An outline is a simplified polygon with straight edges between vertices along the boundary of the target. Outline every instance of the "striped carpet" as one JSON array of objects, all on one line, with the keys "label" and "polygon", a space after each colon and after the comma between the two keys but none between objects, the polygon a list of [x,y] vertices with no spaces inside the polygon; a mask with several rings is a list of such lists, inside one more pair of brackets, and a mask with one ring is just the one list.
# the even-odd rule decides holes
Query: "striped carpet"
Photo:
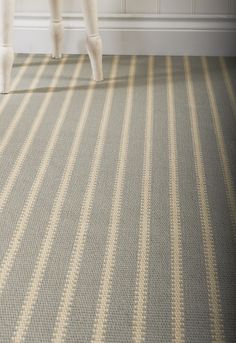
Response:
[{"label": "striped carpet", "polygon": [[235,177],[236,171],[236,58],[192,57],[104,56],[104,81],[98,84],[90,80],[90,65],[87,56],[65,56],[60,62],[41,55],[17,55],[13,69],[11,94],[0,97],[0,343],[17,342],[98,342],[123,343],[127,342],[178,343],[236,342],[236,271],[235,267],[236,211]]}]

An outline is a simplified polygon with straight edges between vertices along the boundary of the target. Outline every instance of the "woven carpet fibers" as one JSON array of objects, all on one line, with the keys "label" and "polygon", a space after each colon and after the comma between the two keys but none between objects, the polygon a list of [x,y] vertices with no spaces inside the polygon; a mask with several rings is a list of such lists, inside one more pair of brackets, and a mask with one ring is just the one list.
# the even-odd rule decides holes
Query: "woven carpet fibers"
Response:
[{"label": "woven carpet fibers", "polygon": [[236,217],[235,178],[236,172],[236,58],[192,57],[104,56],[104,81],[97,84],[90,80],[90,65],[87,56],[65,56],[59,61],[40,55],[17,55],[13,69],[11,94],[0,97],[0,342],[112,342],[158,342],[162,343],[177,342],[236,342],[235,325],[236,278],[235,259]]}]

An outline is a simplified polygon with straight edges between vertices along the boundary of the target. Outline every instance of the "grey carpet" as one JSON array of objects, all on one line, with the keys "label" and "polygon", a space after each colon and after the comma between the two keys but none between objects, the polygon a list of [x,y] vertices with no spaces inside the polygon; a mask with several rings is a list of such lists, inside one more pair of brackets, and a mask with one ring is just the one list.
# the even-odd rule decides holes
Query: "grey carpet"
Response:
[{"label": "grey carpet", "polygon": [[162,343],[177,342],[236,342],[236,279],[235,258],[236,218],[235,177],[236,171],[236,58],[192,57],[104,56],[104,81],[96,84],[90,80],[90,65],[87,56],[65,56],[60,62],[41,55],[17,55],[13,69],[11,94],[0,97],[0,342],[112,342],[158,342]]}]

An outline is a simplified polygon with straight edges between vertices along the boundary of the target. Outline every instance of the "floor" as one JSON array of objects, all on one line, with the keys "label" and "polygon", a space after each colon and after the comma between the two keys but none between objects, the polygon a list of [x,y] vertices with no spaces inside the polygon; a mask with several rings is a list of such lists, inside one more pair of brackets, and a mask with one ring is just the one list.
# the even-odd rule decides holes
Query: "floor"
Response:
[{"label": "floor", "polygon": [[161,342],[202,342],[236,342],[235,322],[236,318],[236,270],[235,266],[236,212],[236,58],[171,56],[104,56],[104,81],[96,84],[92,81],[88,56],[64,56],[62,60],[52,60],[49,55],[16,55],[12,78],[12,93],[0,97],[0,342],[82,342]]}]

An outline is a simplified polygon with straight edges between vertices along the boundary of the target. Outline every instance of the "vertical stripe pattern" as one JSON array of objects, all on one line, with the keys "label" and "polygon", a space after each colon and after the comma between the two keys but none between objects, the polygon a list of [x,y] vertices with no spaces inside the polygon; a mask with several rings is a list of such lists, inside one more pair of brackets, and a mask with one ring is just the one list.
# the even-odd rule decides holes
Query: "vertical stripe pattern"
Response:
[{"label": "vertical stripe pattern", "polygon": [[[34,305],[37,299],[37,297],[43,277],[48,261],[56,232],[64,202],[67,192],[69,184],[76,161],[83,132],[89,111],[94,90],[95,83],[91,81],[80,119],[77,126],[75,135],[68,158],[57,193],[56,195],[48,225],[38,257],[31,281],[23,304],[21,313],[18,321],[17,328],[13,341],[18,342],[23,339],[30,321]],[[72,90],[70,94],[74,94]]]},{"label": "vertical stripe pattern", "polygon": [[147,96],[146,119],[145,135],[143,171],[141,197],[141,207],[138,250],[137,273],[134,304],[133,327],[133,338],[134,342],[141,342],[145,340],[146,320],[146,306],[147,302],[148,280],[149,249],[150,223],[150,212],[151,190],[151,184],[152,150],[152,144],[153,98],[153,81],[154,61],[154,57],[149,57],[147,83]]},{"label": "vertical stripe pattern", "polygon": [[93,159],[88,182],[83,202],[78,228],[70,261],[64,290],[62,296],[54,329],[52,341],[55,342],[60,342],[64,341],[70,313],[70,309],[73,299],[75,290],[84,248],[86,240],[86,236],[89,225],[89,220],[93,203],[94,195],[98,178],[107,131],[107,128],[112,106],[112,102],[114,94],[115,80],[118,66],[119,58],[115,55],[113,62],[107,93],[104,106],[103,114],[100,126]]},{"label": "vertical stripe pattern", "polygon": [[234,57],[142,56],[103,56],[104,79],[101,83],[91,80],[91,68],[88,56],[65,55],[61,60],[52,60],[47,56],[18,54],[15,59],[12,81],[12,93],[0,96],[0,342],[82,342],[104,343],[137,342],[200,342],[226,343],[236,342],[235,322],[236,254],[235,248],[236,206],[235,192],[236,162],[235,80],[236,61]]},{"label": "vertical stripe pattern", "polygon": [[226,88],[228,92],[231,104],[232,110],[235,118],[236,120],[236,97],[232,84],[231,78],[228,70],[227,67],[224,57],[221,56],[219,59],[222,71],[223,74],[226,87]]},{"label": "vertical stripe pattern", "polygon": [[18,176],[19,176],[22,166],[25,160],[31,146],[39,128],[42,121],[47,112],[47,109],[58,81],[61,75],[66,59],[64,59],[58,67],[54,77],[47,91],[48,92],[38,111],[36,112],[35,119],[27,137],[22,147],[19,155],[16,160],[14,165],[5,185],[4,185],[3,189],[0,194],[0,212],[2,211],[5,205]]},{"label": "vertical stripe pattern", "polygon": [[212,117],[217,143],[220,158],[224,180],[226,191],[227,198],[228,200],[233,227],[235,239],[236,239],[236,195],[234,187],[233,178],[232,173],[230,167],[230,163],[227,151],[224,137],[221,124],[220,117],[214,92],[210,76],[206,57],[202,57],[202,62],[207,89],[210,104]]},{"label": "vertical stripe pattern", "polygon": [[[10,243],[0,268],[0,296],[5,286],[5,285],[18,251],[26,229],[28,224],[29,219],[39,192],[49,164],[62,126],[67,114],[68,107],[70,103],[73,94],[72,90],[68,91],[56,124],[54,128],[44,155],[39,167],[37,174],[35,178],[29,194],[25,203],[23,209],[21,213],[15,229]],[[74,86],[76,82],[76,78],[79,76],[82,66],[83,58],[82,56],[75,72],[75,78],[71,80],[71,85],[69,86]]]},{"label": "vertical stripe pattern", "polygon": [[188,97],[190,111],[191,127],[194,150],[196,175],[200,210],[202,226],[202,231],[204,250],[206,274],[208,285],[209,308],[211,321],[212,333],[212,338],[214,342],[224,342],[224,332],[222,318],[220,295],[215,249],[212,223],[210,213],[206,183],[206,179],[200,138],[196,105],[191,75],[190,63],[188,57],[184,57],[185,72],[187,85]]},{"label": "vertical stripe pattern", "polygon": [[97,308],[92,340],[94,342],[102,342],[105,338],[105,331],[107,318],[107,314],[109,310],[109,302],[112,285],[112,278],[114,270],[115,258],[119,225],[122,197],[127,159],[127,155],[129,140],[129,131],[132,111],[132,107],[136,62],[136,58],[132,57],[127,91],[127,95],[123,125],[117,169],[112,203],[112,211],[109,225],[108,236],[105,251],[106,249],[102,273],[100,288],[98,298]]},{"label": "vertical stripe pattern", "polygon": [[173,342],[184,342],[184,304],[182,266],[182,252],[180,211],[178,177],[177,152],[176,129],[175,106],[173,88],[172,61],[169,55],[166,62],[167,66],[167,83],[168,89],[167,93],[168,107],[168,126],[169,130],[168,134],[169,140],[169,189],[170,211],[171,248],[172,291],[172,318]]},{"label": "vertical stripe pattern", "polygon": [[[27,69],[31,63],[33,58],[33,55],[28,55],[28,56],[21,67],[20,67],[18,72],[16,76],[12,81],[12,82],[11,86],[12,90],[15,90],[25,73]],[[4,110],[6,107],[11,98],[11,94],[6,94],[0,104],[0,118],[4,111]]]},{"label": "vertical stripe pattern", "polygon": [[7,146],[23,114],[28,105],[33,93],[33,92],[39,81],[49,61],[49,57],[46,57],[38,70],[36,75],[34,79],[33,79],[28,91],[24,97],[17,111],[14,116],[14,117],[0,142],[0,157]]}]

